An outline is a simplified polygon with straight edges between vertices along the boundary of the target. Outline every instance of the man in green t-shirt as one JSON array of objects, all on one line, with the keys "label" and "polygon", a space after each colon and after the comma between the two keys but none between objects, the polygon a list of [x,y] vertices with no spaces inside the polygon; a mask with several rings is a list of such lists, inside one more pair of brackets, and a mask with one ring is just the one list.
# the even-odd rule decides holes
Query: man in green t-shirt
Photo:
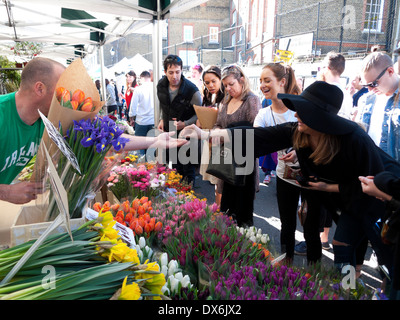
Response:
[{"label": "man in green t-shirt", "polygon": [[17,204],[21,204],[26,203],[36,198],[37,194],[42,193],[42,183],[22,182],[11,184],[20,172],[36,153],[38,149],[44,129],[44,125],[40,117],[38,110],[47,116],[55,89],[58,80],[65,68],[62,64],[50,59],[39,57],[31,60],[24,68],[21,75],[21,83],[18,91],[0,96],[0,127],[2,130],[0,137],[0,200],[6,201]]}]

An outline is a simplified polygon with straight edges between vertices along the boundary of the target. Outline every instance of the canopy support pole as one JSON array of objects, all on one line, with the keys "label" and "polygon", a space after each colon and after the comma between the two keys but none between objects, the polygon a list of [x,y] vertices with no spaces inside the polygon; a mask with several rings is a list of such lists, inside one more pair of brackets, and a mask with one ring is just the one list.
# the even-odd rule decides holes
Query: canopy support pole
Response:
[{"label": "canopy support pole", "polygon": [[[101,89],[102,101],[105,102],[106,100],[105,80],[104,75],[104,52],[103,45],[99,45],[99,51],[100,69],[101,74],[100,76],[101,80],[100,81],[101,85]],[[105,112],[106,115],[107,113],[107,108],[104,104],[103,109]]]},{"label": "canopy support pole", "polygon": [[161,25],[160,21],[161,19],[161,9],[160,0],[157,0],[157,20],[152,20],[153,26],[152,48],[153,54],[152,53],[153,71],[153,84],[154,92],[153,90],[154,100],[154,124],[155,124],[156,129],[160,120],[160,110],[159,101],[157,95],[157,84],[161,77],[161,68],[160,63],[162,60],[162,46]]}]

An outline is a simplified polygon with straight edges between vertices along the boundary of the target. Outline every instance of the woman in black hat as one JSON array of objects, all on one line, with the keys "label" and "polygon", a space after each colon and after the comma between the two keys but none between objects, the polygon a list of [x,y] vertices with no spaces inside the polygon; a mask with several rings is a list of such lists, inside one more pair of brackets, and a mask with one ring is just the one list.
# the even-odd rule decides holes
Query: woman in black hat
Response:
[{"label": "woman in black hat", "polygon": [[[296,151],[302,174],[297,180],[304,186],[304,196],[307,200],[308,206],[307,218],[304,224],[304,234],[307,244],[307,257],[309,264],[320,260],[322,253],[319,229],[319,217],[321,204],[332,203],[341,211],[333,242],[335,264],[339,269],[348,264],[355,266],[355,255],[357,246],[367,237],[376,253],[380,265],[385,265],[390,269],[393,258],[389,247],[382,242],[375,225],[384,212],[383,202],[362,192],[358,177],[374,175],[386,169],[400,173],[400,165],[377,147],[365,131],[355,123],[337,115],[343,101],[343,92],[336,86],[320,81],[316,81],[305,89],[300,95],[281,94],[277,95],[289,109],[296,111],[297,121],[264,128],[243,127],[207,132],[193,126],[187,128],[180,134],[184,136],[205,139],[219,136],[224,141],[230,141],[234,147],[248,150],[248,144],[252,144],[253,154],[245,156],[256,157],[292,146]],[[238,134],[247,146],[235,145]]]}]

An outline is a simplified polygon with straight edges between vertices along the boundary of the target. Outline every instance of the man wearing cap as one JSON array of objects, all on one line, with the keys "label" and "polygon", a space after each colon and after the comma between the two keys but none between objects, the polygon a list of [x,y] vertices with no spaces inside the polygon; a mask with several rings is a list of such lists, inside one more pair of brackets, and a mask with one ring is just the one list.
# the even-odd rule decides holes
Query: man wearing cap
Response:
[{"label": "man wearing cap", "polygon": [[369,87],[370,93],[363,96],[359,102],[359,110],[355,121],[362,123],[370,136],[379,147],[395,159],[400,162],[400,121],[399,96],[399,76],[394,68],[392,59],[387,54],[380,52],[373,52],[364,59],[362,68],[363,82],[363,86]]},{"label": "man wearing cap", "polygon": [[296,151],[302,174],[297,181],[304,186],[304,196],[308,204],[307,218],[304,224],[304,233],[307,244],[307,259],[310,264],[321,260],[322,252],[319,230],[321,206],[333,202],[341,211],[334,237],[333,243],[335,265],[340,271],[344,265],[356,265],[356,248],[367,237],[376,253],[380,265],[386,265],[390,271],[393,260],[390,247],[384,244],[375,229],[376,220],[381,219],[385,209],[381,201],[363,193],[358,176],[374,175],[386,169],[400,174],[400,165],[377,147],[365,131],[356,123],[337,115],[343,100],[343,93],[337,86],[321,81],[316,81],[305,89],[300,95],[278,94],[278,98],[290,109],[295,111],[298,121],[265,128],[239,127],[228,129],[213,130],[206,132],[193,125],[183,130],[181,136],[202,139],[220,137],[224,141],[231,141],[234,148],[237,137],[241,137],[241,150],[247,150],[246,139],[253,145],[251,156],[256,157],[293,146]]}]

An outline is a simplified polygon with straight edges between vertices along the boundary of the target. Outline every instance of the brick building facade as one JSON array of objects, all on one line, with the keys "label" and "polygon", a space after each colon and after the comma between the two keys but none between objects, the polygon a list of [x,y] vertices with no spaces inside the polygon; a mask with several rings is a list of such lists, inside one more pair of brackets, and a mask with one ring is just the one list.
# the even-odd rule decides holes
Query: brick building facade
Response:
[{"label": "brick building facade", "polygon": [[298,0],[276,0],[276,17],[275,34],[279,44],[279,39],[285,37],[302,35],[310,33],[313,33],[312,49],[312,53],[320,54],[324,54],[332,50],[350,55],[370,51],[371,46],[377,45],[383,50],[390,52],[392,49],[393,34],[395,27],[395,16],[396,6],[398,7],[397,0],[327,0],[323,1],[319,0],[303,0],[300,5]]},{"label": "brick building facade", "polygon": [[231,0],[211,0],[201,5],[188,10],[168,20],[168,44],[163,50],[163,55],[172,54],[178,55],[182,58],[185,70],[199,62],[206,66],[210,64],[222,65],[233,62],[233,48],[230,47],[230,32],[225,30],[231,27],[229,11]]}]

